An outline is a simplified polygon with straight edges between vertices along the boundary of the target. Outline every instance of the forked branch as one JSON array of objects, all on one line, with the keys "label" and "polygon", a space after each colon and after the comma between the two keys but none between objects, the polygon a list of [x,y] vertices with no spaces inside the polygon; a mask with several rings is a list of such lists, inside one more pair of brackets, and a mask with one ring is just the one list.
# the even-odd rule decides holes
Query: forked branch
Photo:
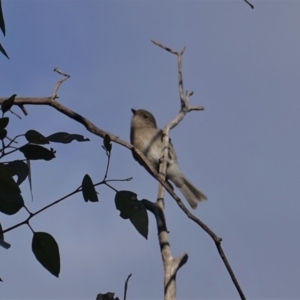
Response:
[{"label": "forked branch", "polygon": [[[177,55],[178,65],[178,82],[180,99],[181,107],[180,111],[176,117],[164,128],[163,143],[162,163],[160,165],[160,174],[165,178],[166,171],[167,167],[167,159],[163,159],[168,157],[169,141],[169,133],[171,129],[178,125],[181,120],[185,117],[186,113],[195,110],[202,110],[205,108],[201,106],[189,107],[189,99],[193,94],[193,92],[186,91],[184,94],[183,76],[182,73],[182,57],[185,50],[185,46],[182,51],[177,51],[163,45],[162,43],[152,40],[154,44],[171,53]],[[221,244],[222,238],[218,237],[210,228],[192,214],[185,206],[177,195],[172,195],[176,201],[179,206],[188,217],[195,222],[205,230],[211,237],[214,241],[225,266],[239,294],[242,300],[246,298],[230,265],[228,260],[222,248]],[[163,195],[163,186],[165,185],[160,185],[159,193],[158,198],[160,202],[157,203],[162,203]],[[176,274],[174,271],[173,277],[175,282]]]}]

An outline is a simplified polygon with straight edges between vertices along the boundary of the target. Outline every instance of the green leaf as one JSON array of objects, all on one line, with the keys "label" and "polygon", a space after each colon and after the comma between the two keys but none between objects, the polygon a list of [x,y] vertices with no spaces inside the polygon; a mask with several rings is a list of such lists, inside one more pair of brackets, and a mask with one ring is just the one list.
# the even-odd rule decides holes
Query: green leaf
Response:
[{"label": "green leaf", "polygon": [[0,118],[0,129],[3,129],[7,127],[5,126],[7,126],[9,122],[9,118],[7,117],[2,117],[4,118]]},{"label": "green leaf", "polygon": [[82,135],[76,134],[71,134],[64,132],[57,132],[59,133],[55,133],[47,137],[47,138],[50,142],[61,143],[65,144],[70,143],[74,140],[76,140],[79,142],[89,141],[89,139],[88,138],[84,138]]},{"label": "green leaf", "polygon": [[142,201],[135,201],[134,210],[134,212],[130,218],[130,220],[131,222],[140,234],[147,239],[148,233],[148,223],[149,225],[148,215],[147,211]]},{"label": "green leaf", "polygon": [[4,55],[9,59],[9,57],[2,45],[0,43],[0,52]]},{"label": "green leaf", "polygon": [[0,129],[0,139],[3,140],[4,140],[7,135],[7,130],[5,129]]},{"label": "green leaf", "polygon": [[134,202],[137,198],[137,194],[134,193],[130,191],[118,191],[115,196],[115,203],[116,207],[120,212],[120,216],[124,219],[128,219],[132,216],[134,211],[133,210]]},{"label": "green leaf", "polygon": [[36,144],[49,144],[49,143],[48,139],[38,132],[34,130],[30,130],[25,133],[25,138],[26,138],[28,142]]},{"label": "green leaf", "polygon": [[8,243],[4,241],[4,237],[3,230],[1,224],[0,225],[0,246],[1,246],[6,249],[9,249],[11,245]]},{"label": "green leaf", "polygon": [[0,29],[2,30],[4,37],[5,35],[5,24],[3,15],[2,8],[1,0],[0,1]]},{"label": "green leaf", "polygon": [[15,193],[21,193],[21,191],[20,189],[14,180],[11,174],[7,168],[4,164],[0,164],[0,192]]},{"label": "green leaf", "polygon": [[98,198],[97,193],[93,184],[92,180],[88,174],[86,174],[83,179],[82,184],[82,191],[84,199],[87,203],[89,201],[93,202],[97,202],[98,200]]},{"label": "green leaf", "polygon": [[42,265],[42,266],[55,276],[58,277],[60,272],[60,258],[58,245],[55,240],[50,234],[43,232],[35,232],[33,236],[32,245],[32,250],[36,258]]},{"label": "green leaf", "polygon": [[16,160],[14,161],[8,162],[5,166],[12,176],[18,176],[17,184],[20,185],[27,177],[29,173],[29,169],[28,165],[24,162],[20,160]]},{"label": "green leaf", "polygon": [[0,212],[1,212],[8,215],[12,215],[17,213],[24,205],[24,201],[20,193],[14,193],[4,192],[0,191]]},{"label": "green leaf", "polygon": [[109,152],[111,152],[112,147],[111,140],[110,136],[107,134],[106,134],[103,140],[103,145],[105,149]]},{"label": "green leaf", "polygon": [[27,159],[36,160],[43,159],[47,161],[51,160],[51,159],[55,158],[55,153],[57,152],[52,149],[52,148],[49,150],[41,146],[29,144],[28,144],[19,148],[19,151],[21,151]]},{"label": "green leaf", "polygon": [[2,102],[1,109],[3,113],[3,114],[8,111],[10,110],[14,103],[15,98],[17,95],[15,94],[13,95],[7,99]]}]

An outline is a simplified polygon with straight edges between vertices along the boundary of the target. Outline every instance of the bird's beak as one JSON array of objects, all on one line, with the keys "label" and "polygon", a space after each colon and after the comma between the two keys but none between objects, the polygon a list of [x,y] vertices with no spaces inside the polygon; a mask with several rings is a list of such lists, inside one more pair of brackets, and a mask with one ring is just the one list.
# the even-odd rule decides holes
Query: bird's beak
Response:
[{"label": "bird's beak", "polygon": [[135,109],[131,109],[132,113],[135,115],[136,114],[136,110]]}]

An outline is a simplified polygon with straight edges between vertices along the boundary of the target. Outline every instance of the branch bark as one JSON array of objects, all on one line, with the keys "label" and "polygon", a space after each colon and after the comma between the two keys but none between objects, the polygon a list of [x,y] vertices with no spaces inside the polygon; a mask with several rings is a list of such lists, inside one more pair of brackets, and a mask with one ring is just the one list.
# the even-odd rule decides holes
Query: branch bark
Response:
[{"label": "branch bark", "polygon": [[[182,72],[182,56],[185,50],[185,48],[180,52],[174,50],[165,46],[159,42],[152,40],[154,44],[173,54],[177,55],[178,61],[178,71],[179,91],[181,107],[179,114],[164,128],[163,133],[162,148],[163,150],[161,155],[159,173],[165,181],[166,175],[169,153],[169,134],[170,130],[179,124],[179,123],[184,117],[188,111],[197,110],[204,110],[202,106],[190,108],[188,104],[189,100],[189,96],[193,93],[186,92],[184,95],[183,77]],[[176,277],[178,270],[188,261],[188,255],[185,253],[176,258],[173,257],[166,226],[165,223],[160,230],[158,229],[158,236],[164,268],[164,300],[176,300]],[[157,200],[156,204],[158,213],[155,215],[158,224],[158,216],[161,216],[161,221],[165,222],[164,213],[164,185],[159,184]]]},{"label": "branch bark", "polygon": [[[189,100],[193,93],[187,90],[184,94],[184,89],[182,69],[182,57],[185,50],[185,46],[182,51],[177,51],[165,46],[162,43],[152,40],[154,44],[171,53],[177,55],[178,71],[178,84],[181,108],[179,114],[164,128],[163,143],[163,152],[161,158],[162,163],[160,165],[160,174],[165,180],[165,176],[167,167],[167,161],[169,145],[169,133],[171,129],[178,125],[188,112],[195,110],[199,111],[205,108],[201,106],[197,106],[193,107],[189,106]],[[230,265],[221,245],[222,238],[218,237],[215,233],[189,211],[177,196],[178,200],[173,197],[177,202],[177,203],[189,218],[195,222],[205,230],[211,237],[214,241],[225,266],[242,300],[246,298]],[[166,290],[166,279],[165,282],[165,299],[175,299],[176,294],[176,282],[175,281],[177,270],[170,267],[172,264],[173,258],[172,260],[171,249],[167,255],[162,252],[162,257],[164,262],[165,272],[165,279],[168,278],[170,284],[168,287],[175,290],[169,293]],[[164,206],[163,200],[164,190],[164,186],[160,184],[159,186],[158,199],[157,203],[163,212]],[[168,269],[173,271],[170,277]],[[160,243],[164,241],[159,237]],[[173,294],[175,298],[172,298]]]}]

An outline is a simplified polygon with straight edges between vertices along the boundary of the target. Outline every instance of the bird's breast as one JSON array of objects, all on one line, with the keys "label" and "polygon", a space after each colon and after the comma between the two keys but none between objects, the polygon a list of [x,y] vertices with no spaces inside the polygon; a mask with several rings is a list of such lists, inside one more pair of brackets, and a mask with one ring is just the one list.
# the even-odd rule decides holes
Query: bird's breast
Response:
[{"label": "bird's breast", "polygon": [[160,130],[156,128],[142,127],[140,128],[135,128],[134,132],[132,132],[132,137],[131,135],[132,143],[137,149],[143,153],[152,164],[153,166],[157,167],[161,154],[162,149],[161,132]]}]

